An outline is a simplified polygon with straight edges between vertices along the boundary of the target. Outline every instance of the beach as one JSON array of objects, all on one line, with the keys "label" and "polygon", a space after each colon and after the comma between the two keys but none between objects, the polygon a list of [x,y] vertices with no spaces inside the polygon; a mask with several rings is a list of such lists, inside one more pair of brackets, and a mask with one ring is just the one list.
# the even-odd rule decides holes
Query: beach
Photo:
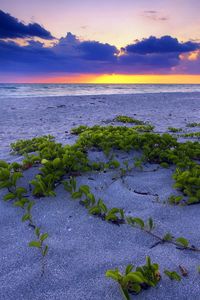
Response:
[{"label": "beach", "polygon": [[[118,300],[122,299],[117,283],[105,277],[105,272],[109,269],[119,268],[124,271],[126,265],[132,263],[136,265],[144,264],[147,254],[151,257],[152,261],[158,263],[161,271],[166,269],[179,271],[179,264],[188,270],[188,276],[183,278],[181,282],[172,281],[164,275],[157,286],[143,291],[132,299],[173,299],[177,300],[198,299],[200,292],[199,284],[200,278],[197,268],[200,264],[200,254],[192,251],[176,249],[172,244],[160,244],[153,248],[150,248],[156,241],[153,237],[126,224],[119,226],[105,222],[91,215],[60,186],[55,189],[56,197],[49,197],[37,199],[32,211],[33,216],[44,231],[49,233],[48,243],[49,249],[44,274],[41,278],[41,262],[37,250],[28,247],[28,242],[33,239],[32,229],[25,224],[21,222],[22,212],[20,208],[14,207],[9,203],[0,200],[0,211],[1,215],[0,224],[1,231],[0,240],[0,299],[5,300],[24,299],[47,300]],[[10,143],[14,142],[19,139],[28,139],[38,136],[49,134],[55,136],[57,142],[73,145],[78,138],[70,133],[71,128],[81,125],[94,126],[117,125],[113,120],[117,115],[126,115],[149,123],[155,126],[154,132],[161,134],[167,132],[169,127],[183,128],[183,133],[188,133],[197,130],[186,127],[188,123],[195,122],[200,123],[200,92],[193,93],[153,93],[121,95],[63,96],[58,97],[10,98],[0,99],[1,106],[0,115],[0,141],[1,145],[0,158],[9,162],[21,161],[23,157],[10,154]],[[93,193],[98,197],[102,198],[109,207],[122,207],[127,215],[133,215],[146,220],[150,217],[154,220],[157,232],[161,234],[169,232],[178,237],[182,236],[188,239],[193,245],[200,247],[199,234],[200,230],[199,213],[199,205],[183,206],[174,206],[167,203],[167,198],[174,193],[172,174],[174,170],[174,166],[167,169],[148,163],[143,170],[134,170],[129,176],[125,176],[123,181],[119,179],[112,183],[112,178],[116,176],[117,171],[112,169],[106,172],[84,173],[76,178],[79,185],[86,184],[90,186]],[[20,179],[21,184],[27,186],[27,177],[30,181],[38,171],[34,168],[26,171],[26,178]],[[118,152],[118,159],[121,163],[124,159],[129,160],[134,153],[124,153]],[[90,155],[92,159],[99,161],[102,157],[102,153],[91,151]],[[4,189],[0,190],[1,199],[5,193]],[[188,140],[180,138],[179,142]]]}]

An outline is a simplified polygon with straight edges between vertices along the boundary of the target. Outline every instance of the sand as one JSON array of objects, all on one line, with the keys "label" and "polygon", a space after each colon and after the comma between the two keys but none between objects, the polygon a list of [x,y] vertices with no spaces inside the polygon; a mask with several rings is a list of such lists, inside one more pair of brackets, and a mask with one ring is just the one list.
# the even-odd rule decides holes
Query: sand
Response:
[{"label": "sand", "polygon": [[[149,248],[155,243],[155,239],[139,230],[126,225],[118,226],[104,222],[100,219],[88,215],[87,211],[76,201],[72,200],[61,185],[56,190],[56,197],[52,197],[36,200],[36,204],[33,208],[33,217],[42,229],[49,233],[48,243],[49,251],[44,276],[41,278],[41,261],[37,250],[28,247],[28,242],[33,239],[33,231],[26,224],[21,222],[22,210],[0,200],[0,299],[5,300],[42,300],[46,299],[55,300],[122,300],[118,285],[104,276],[107,269],[119,267],[122,271],[127,264],[132,263],[138,265],[144,263],[146,255],[150,255],[153,261],[160,264],[161,272],[165,268],[178,271],[179,264],[183,265],[189,272],[189,276],[179,283],[171,281],[164,276],[156,288],[152,288],[133,298],[140,299],[200,299],[200,276],[196,270],[200,263],[200,254],[189,251],[181,251],[170,245],[159,245],[153,249]],[[200,93],[163,93],[159,94],[59,97],[16,99],[1,99],[0,124],[0,137],[1,147],[0,158],[10,161],[20,161],[21,157],[9,155],[9,144],[18,139],[25,139],[45,134],[51,134],[55,136],[56,140],[65,144],[75,142],[76,137],[69,135],[70,128],[78,125],[111,124],[114,117],[119,114],[125,114],[141,120],[148,121],[154,125],[157,132],[166,132],[168,126],[182,127],[186,133],[192,130],[185,127],[188,122],[200,122]],[[183,236],[188,239],[196,246],[200,247],[199,234],[200,230],[199,213],[200,205],[196,205],[184,207],[174,207],[165,202],[168,196],[175,193],[172,176],[173,168],[168,169],[160,168],[155,172],[151,171],[157,166],[146,165],[144,172],[138,171],[133,171],[122,180],[118,180],[112,184],[112,177],[116,175],[117,171],[113,170],[106,173],[85,174],[77,178],[78,184],[88,184],[96,196],[101,197],[109,207],[117,206],[124,209],[127,215],[137,216],[146,219],[151,216],[157,225],[156,232],[163,234],[169,231],[176,236]],[[32,179],[37,170],[27,170],[25,178]],[[126,154],[117,153],[120,161],[131,158]],[[89,154],[97,159],[101,157],[101,153],[95,152]],[[138,194],[133,191],[148,192],[148,196]],[[5,191],[0,190],[1,199]],[[25,179],[22,179],[22,184],[26,185]],[[91,175],[94,180],[90,180]]]}]

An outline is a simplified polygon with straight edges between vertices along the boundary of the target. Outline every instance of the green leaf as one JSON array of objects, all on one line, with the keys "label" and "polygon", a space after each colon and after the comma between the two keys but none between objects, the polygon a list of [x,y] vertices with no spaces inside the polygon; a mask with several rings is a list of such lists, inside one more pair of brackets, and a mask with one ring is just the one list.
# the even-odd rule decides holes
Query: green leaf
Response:
[{"label": "green leaf", "polygon": [[41,162],[41,164],[45,164],[49,162],[47,159],[42,159]]},{"label": "green leaf", "polygon": [[105,218],[107,221],[117,221],[118,219],[118,217],[114,214],[109,212]]},{"label": "green leaf", "polygon": [[146,264],[149,269],[151,268],[151,258],[148,256],[146,256]]},{"label": "green leaf", "polygon": [[167,276],[172,280],[181,281],[181,277],[178,273],[174,271],[164,270],[165,275]]},{"label": "green leaf", "polygon": [[113,280],[118,281],[120,279],[119,272],[117,269],[115,270],[110,270],[106,271],[106,277],[112,278]]},{"label": "green leaf", "polygon": [[39,239],[40,233],[40,228],[38,227],[36,227],[35,232],[36,235]]},{"label": "green leaf", "polygon": [[9,193],[5,195],[4,195],[3,199],[4,201],[8,201],[16,198],[16,195],[13,193]]},{"label": "green leaf", "polygon": [[76,187],[77,183],[76,185],[76,179],[73,177],[70,178],[70,183],[72,187],[72,190],[75,191],[76,191]]},{"label": "green leaf", "polygon": [[120,209],[118,208],[113,208],[109,210],[109,214],[115,214],[120,212]]},{"label": "green leaf", "polygon": [[0,168],[8,168],[9,164],[8,166],[8,163],[2,160],[0,160]]},{"label": "green leaf", "polygon": [[91,201],[89,202],[93,205],[94,205],[96,201],[95,198],[94,194],[90,193],[88,194],[87,195],[87,199]]},{"label": "green leaf", "polygon": [[94,207],[93,207],[89,209],[89,213],[94,215],[99,214],[101,213],[101,209],[97,206],[96,206]]},{"label": "green leaf", "polygon": [[103,201],[101,200],[103,199],[99,199],[98,201],[98,205],[103,212],[106,213],[108,211],[107,207]]},{"label": "green leaf", "polygon": [[154,228],[154,226],[153,219],[151,218],[148,219],[148,224],[150,231]]},{"label": "green leaf", "polygon": [[48,238],[48,233],[45,233],[40,236],[40,241],[43,241]]},{"label": "green leaf", "polygon": [[141,227],[141,229],[143,229],[145,225],[143,220],[139,218],[132,218],[133,223],[135,223]]},{"label": "green leaf", "polygon": [[35,247],[40,248],[41,247],[41,243],[38,241],[33,241],[29,242],[29,247]]},{"label": "green leaf", "polygon": [[25,205],[28,201],[29,200],[25,198],[21,198],[20,200],[15,202],[14,205],[14,206],[24,208]]},{"label": "green leaf", "polygon": [[54,168],[58,168],[59,167],[61,163],[61,159],[60,158],[56,158],[53,160],[53,164]]},{"label": "green leaf", "polygon": [[136,283],[144,283],[144,279],[143,275],[139,272],[131,272],[133,273],[128,273],[130,274],[126,275],[125,279],[126,277],[126,282],[130,282],[129,281]]},{"label": "green leaf", "polygon": [[13,173],[11,179],[12,177],[12,181],[13,185],[16,185],[17,180],[22,177],[23,177],[22,173],[18,172],[15,172]]},{"label": "green leaf", "polygon": [[127,275],[131,272],[134,267],[132,264],[130,264],[126,267],[125,274]]},{"label": "green leaf", "polygon": [[25,188],[21,187],[17,187],[16,189],[16,193],[18,197],[19,198],[23,196],[21,195],[27,193],[27,190]]},{"label": "green leaf", "polygon": [[164,241],[172,241],[173,237],[170,233],[166,233],[163,238]]},{"label": "green leaf", "polygon": [[43,256],[47,256],[46,255],[48,251],[48,245],[46,245],[44,250],[43,251]]},{"label": "green leaf", "polygon": [[75,199],[81,198],[82,196],[82,192],[76,191],[78,192],[73,192],[72,194],[72,198]]},{"label": "green leaf", "polygon": [[189,244],[188,240],[183,237],[180,237],[176,239],[176,242],[186,248]]},{"label": "green leaf", "polygon": [[27,206],[27,212],[28,210],[29,214],[32,208],[35,203],[33,201],[29,201],[28,205]]},{"label": "green leaf", "polygon": [[86,195],[90,193],[90,187],[87,185],[82,185],[81,187],[80,185],[79,191],[84,193]]},{"label": "green leaf", "polygon": [[140,285],[138,284],[134,284],[131,286],[131,290],[135,292],[136,294],[140,293],[141,289],[142,289]]},{"label": "green leaf", "polygon": [[24,214],[22,218],[22,222],[24,222],[28,220],[31,220],[31,215],[27,213],[25,214]]}]

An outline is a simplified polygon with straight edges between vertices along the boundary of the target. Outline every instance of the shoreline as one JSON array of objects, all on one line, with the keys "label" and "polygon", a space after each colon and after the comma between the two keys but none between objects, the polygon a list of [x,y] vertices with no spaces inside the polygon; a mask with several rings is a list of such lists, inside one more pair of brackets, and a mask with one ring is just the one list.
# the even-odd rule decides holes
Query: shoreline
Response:
[{"label": "shoreline", "polygon": [[43,99],[50,98],[57,98],[82,97],[100,97],[104,96],[109,97],[115,96],[113,97],[120,96],[126,96],[145,95],[161,95],[159,94],[166,95],[177,95],[186,94],[191,95],[189,94],[196,95],[200,95],[200,91],[191,91],[187,92],[183,91],[169,91],[167,92],[160,91],[156,92],[145,92],[125,93],[114,93],[106,94],[108,93],[96,94],[81,94],[57,95],[49,95],[45,96],[43,95],[37,96],[39,95],[33,96],[34,95],[26,96],[22,96],[24,97],[19,96],[19,97],[14,96],[10,97],[5,97],[4,95],[0,96],[0,101],[3,99],[9,99],[7,100],[17,99],[15,100],[22,99],[26,99],[45,98]]}]

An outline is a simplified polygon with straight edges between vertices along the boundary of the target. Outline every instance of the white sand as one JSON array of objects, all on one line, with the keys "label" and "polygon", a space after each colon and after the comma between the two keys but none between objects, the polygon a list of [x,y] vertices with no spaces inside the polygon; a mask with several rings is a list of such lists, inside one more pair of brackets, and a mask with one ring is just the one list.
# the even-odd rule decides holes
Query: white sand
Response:
[{"label": "white sand", "polygon": [[[162,270],[166,268],[178,271],[178,264],[182,265],[189,270],[189,278],[184,278],[180,283],[174,282],[163,276],[157,288],[152,288],[141,293],[136,299],[200,299],[200,276],[197,272],[197,267],[200,263],[200,254],[189,251],[181,251],[170,245],[160,245],[152,249],[149,247],[156,242],[153,238],[137,229],[133,229],[126,225],[118,227],[88,215],[87,211],[75,201],[71,200],[69,194],[60,186],[56,189],[57,197],[39,199],[33,209],[33,215],[36,221],[49,235],[48,243],[50,249],[48,254],[45,274],[41,279],[40,274],[41,269],[39,253],[34,249],[30,249],[27,245],[29,241],[33,239],[32,229],[20,221],[22,214],[21,209],[15,208],[9,203],[0,201],[0,299],[5,300],[42,300],[46,299],[55,300],[122,300],[117,284],[105,277],[105,271],[110,268],[119,267],[123,269],[128,263],[143,264],[146,255],[150,255],[153,261],[159,263]],[[0,158],[12,161],[19,159],[9,154],[9,143],[19,139],[25,139],[44,134],[51,134],[64,144],[74,142],[75,138],[66,133],[72,127],[83,124],[89,125],[104,124],[119,114],[125,114],[151,123],[156,126],[156,131],[165,132],[168,126],[181,127],[187,132],[186,124],[190,122],[200,122],[200,93],[176,93],[166,94],[161,94],[96,96],[58,97],[23,99],[1,99],[0,126],[0,137],[1,147]],[[200,247],[199,233],[200,229],[199,215],[200,205],[184,207],[176,207],[162,203],[170,194],[174,194],[172,175],[173,168],[167,169],[160,168],[157,172],[147,172],[133,171],[131,176],[126,176],[124,184],[120,179],[109,186],[116,171],[111,171],[101,174],[92,174],[93,180],[88,179],[88,174],[77,178],[78,184],[89,184],[95,195],[101,196],[109,207],[117,206],[125,209],[126,214],[145,218],[152,217],[157,225],[157,232],[164,234],[169,231],[176,236],[183,236],[188,239],[196,246]],[[147,196],[136,194],[134,190],[151,193]],[[25,175],[30,179],[34,176],[33,171],[29,170]],[[158,194],[160,201],[156,201],[154,194]],[[126,156],[119,154],[120,160]],[[155,166],[147,166],[147,171]],[[5,191],[0,191],[1,198]]]}]

